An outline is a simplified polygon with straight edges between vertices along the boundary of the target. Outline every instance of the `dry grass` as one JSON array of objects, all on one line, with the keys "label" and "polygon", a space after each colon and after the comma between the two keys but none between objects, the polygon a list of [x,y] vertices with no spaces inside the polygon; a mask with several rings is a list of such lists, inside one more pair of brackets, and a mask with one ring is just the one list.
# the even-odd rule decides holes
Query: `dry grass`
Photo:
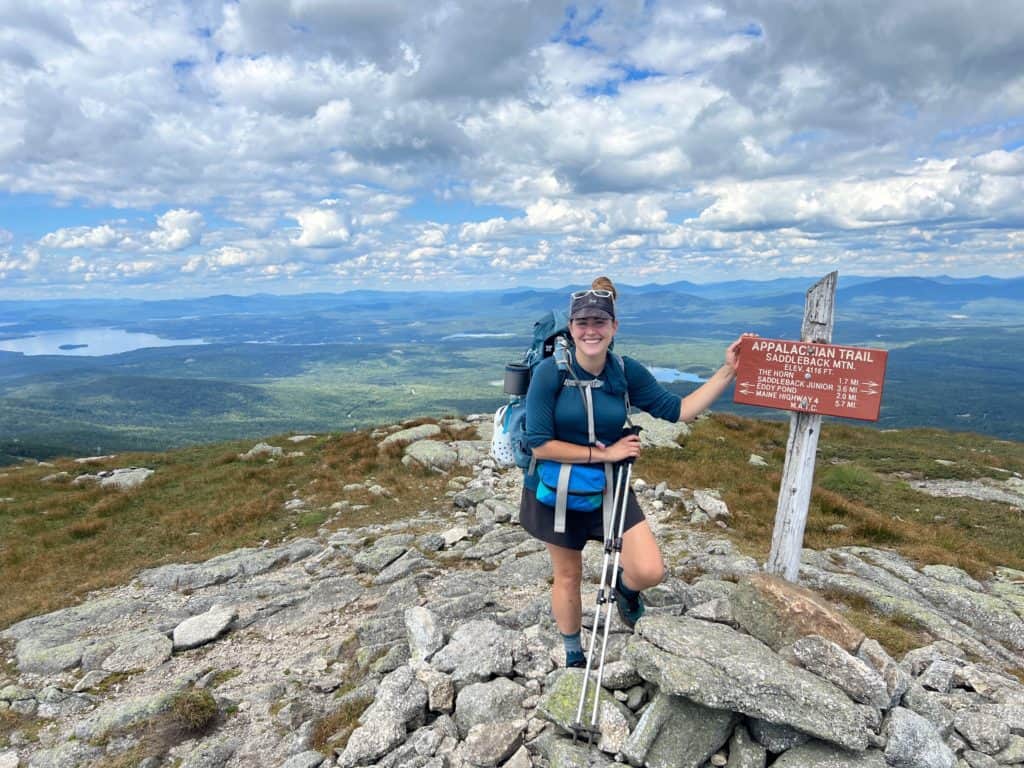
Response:
[{"label": "dry grass", "polygon": [[[22,465],[5,469],[0,480],[0,498],[12,498],[16,501],[0,503],[0,578],[7,587],[0,596],[0,626],[73,604],[89,591],[129,581],[140,569],[164,563],[200,561],[236,548],[296,536],[313,535],[330,515],[329,504],[344,499],[365,509],[345,511],[332,527],[388,522],[437,505],[444,495],[447,478],[432,471],[408,468],[400,463],[401,449],[381,452],[368,431],[322,436],[294,446],[282,437],[267,440],[289,451],[303,451],[304,456],[242,461],[237,457],[253,445],[251,441],[195,447],[163,453],[122,454],[113,459],[81,466],[69,459],[53,461],[54,466]],[[70,482],[41,483],[43,477],[63,470],[73,476],[126,466],[146,466],[156,471],[140,488],[128,491],[104,489],[93,483],[74,487]],[[378,497],[364,491],[343,493],[344,485],[370,480],[391,490],[393,497]],[[296,495],[307,501],[306,509],[286,513],[282,506]],[[445,431],[443,438],[464,437]]]},{"label": "dry grass", "polygon": [[[1007,477],[993,467],[1024,474],[1024,445],[975,435],[921,430],[900,431],[897,436],[867,428],[825,423],[819,445],[819,454],[804,543],[814,549],[858,545],[893,549],[917,562],[956,565],[978,578],[986,578],[997,565],[1024,568],[1024,517],[1010,513],[1007,505],[968,499],[931,497],[910,487],[896,472],[927,479],[952,477]],[[744,551],[763,561],[769,553],[789,424],[752,420],[730,415],[716,415],[698,422],[680,451],[661,449],[644,453],[636,471],[647,480],[667,480],[672,487],[718,488],[733,514],[729,534]],[[754,467],[746,461],[752,452],[766,458],[770,467]],[[936,463],[936,457],[956,462],[952,465]],[[846,526],[845,530],[828,530],[837,523]]]}]

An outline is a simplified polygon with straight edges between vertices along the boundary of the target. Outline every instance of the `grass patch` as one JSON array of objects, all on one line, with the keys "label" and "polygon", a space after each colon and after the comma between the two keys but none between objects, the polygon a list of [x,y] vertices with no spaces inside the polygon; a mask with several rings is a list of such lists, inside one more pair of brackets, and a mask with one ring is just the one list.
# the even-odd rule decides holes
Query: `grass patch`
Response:
[{"label": "grass patch", "polygon": [[114,738],[124,736],[134,736],[138,741],[124,751],[116,754],[106,754],[90,764],[89,768],[126,768],[137,765],[145,759],[152,758],[163,761],[170,749],[186,740],[201,737],[211,732],[221,720],[221,713],[215,700],[208,690],[188,688],[177,693],[172,697],[169,706],[145,722],[124,730],[113,731],[105,735],[101,742],[106,745]]},{"label": "grass patch", "polygon": [[357,719],[373,701],[373,697],[369,695],[363,696],[350,694],[342,698],[341,704],[333,710],[315,721],[311,736],[311,748],[322,753],[327,754],[336,749],[344,749],[352,733],[359,724]]},{"label": "grass patch", "polygon": [[889,654],[898,660],[907,652],[931,643],[933,638],[910,617],[901,614],[883,615],[873,609],[869,602],[859,595],[831,590],[823,590],[820,594],[835,605],[849,622],[870,637],[878,641]]},{"label": "grass patch", "polygon": [[176,694],[171,702],[170,713],[174,723],[184,731],[193,733],[200,732],[208,728],[218,715],[218,707],[211,693],[207,690],[189,689]]},{"label": "grass patch", "polygon": [[[926,430],[900,430],[897,434],[825,421],[819,443],[819,454],[804,540],[805,546],[817,549],[857,545],[890,548],[917,562],[954,565],[983,580],[999,565],[1024,568],[1024,516],[1009,513],[1007,505],[970,499],[931,497],[911,487],[902,477],[975,479],[986,476],[1004,480],[1008,472],[1024,473],[1024,445],[977,435]],[[770,549],[789,424],[748,419],[730,414],[716,414],[695,423],[681,450],[659,449],[645,451],[637,464],[637,474],[651,481],[667,480],[671,487],[718,488],[733,514],[727,535],[745,552],[763,561]],[[769,467],[754,467],[746,461],[751,453],[758,453],[768,461]],[[936,463],[938,457],[954,465]],[[839,523],[846,529],[829,529]]]},{"label": "grass patch", "polygon": [[39,730],[45,725],[45,721],[21,715],[6,709],[0,711],[0,746],[8,746],[11,734],[19,732],[29,741],[37,740]]}]

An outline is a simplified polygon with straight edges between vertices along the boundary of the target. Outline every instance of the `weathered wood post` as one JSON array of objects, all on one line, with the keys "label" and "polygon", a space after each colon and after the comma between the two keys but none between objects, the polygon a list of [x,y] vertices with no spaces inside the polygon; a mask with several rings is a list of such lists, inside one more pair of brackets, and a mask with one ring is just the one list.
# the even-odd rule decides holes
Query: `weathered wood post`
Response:
[{"label": "weathered wood post", "polygon": [[[797,579],[813,479],[816,453],[822,417],[817,414],[796,412],[791,414],[786,456],[780,488],[771,549],[765,569],[794,583]],[[810,288],[806,295],[804,316],[801,333],[801,342],[831,343],[833,329],[835,292],[839,272],[832,272]]]}]

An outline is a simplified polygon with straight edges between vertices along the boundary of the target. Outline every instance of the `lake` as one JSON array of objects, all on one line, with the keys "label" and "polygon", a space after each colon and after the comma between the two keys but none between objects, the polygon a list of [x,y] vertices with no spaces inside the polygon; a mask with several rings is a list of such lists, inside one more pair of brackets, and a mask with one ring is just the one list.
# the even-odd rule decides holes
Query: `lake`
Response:
[{"label": "lake", "polygon": [[669,368],[649,366],[648,368],[655,377],[657,381],[669,383],[679,382],[704,383],[706,380],[692,373],[678,370],[673,368]]},{"label": "lake", "polygon": [[48,355],[97,356],[117,354],[143,348],[200,345],[207,343],[202,339],[169,339],[146,333],[136,333],[110,328],[92,328],[39,333],[32,336],[0,340],[0,350],[18,352],[28,356]]}]

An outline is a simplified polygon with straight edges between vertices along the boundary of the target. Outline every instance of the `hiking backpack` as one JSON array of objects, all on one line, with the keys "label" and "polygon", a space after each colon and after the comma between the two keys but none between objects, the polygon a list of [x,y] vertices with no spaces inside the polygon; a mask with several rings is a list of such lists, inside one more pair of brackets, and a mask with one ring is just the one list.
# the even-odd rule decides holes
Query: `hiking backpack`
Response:
[{"label": "hiking backpack", "polygon": [[[526,393],[533,371],[545,358],[554,356],[563,387],[577,388],[583,398],[588,421],[589,445],[596,444],[591,388],[602,386],[601,380],[580,381],[572,366],[574,345],[568,327],[567,315],[563,311],[551,310],[538,319],[534,324],[532,343],[519,363],[510,363],[506,366],[505,389],[511,400],[495,412],[491,455],[501,467],[517,466],[533,474],[535,463],[527,439]],[[609,351],[609,355],[620,367],[625,377],[625,365],[621,357]],[[628,422],[630,408],[627,383],[627,391],[624,396]]]}]

